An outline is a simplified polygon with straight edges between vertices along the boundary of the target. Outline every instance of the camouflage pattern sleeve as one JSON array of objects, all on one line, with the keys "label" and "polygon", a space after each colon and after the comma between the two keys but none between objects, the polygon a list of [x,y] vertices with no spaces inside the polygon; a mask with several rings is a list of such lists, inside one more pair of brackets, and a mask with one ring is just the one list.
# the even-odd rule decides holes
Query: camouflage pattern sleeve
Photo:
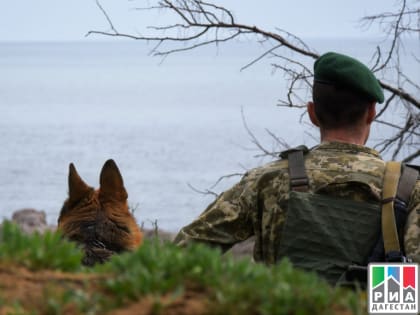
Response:
[{"label": "camouflage pattern sleeve", "polygon": [[411,197],[409,207],[408,206],[409,214],[407,220],[404,239],[404,245],[407,257],[411,258],[415,262],[420,263],[420,207],[420,180],[418,180],[415,187]]},{"label": "camouflage pattern sleeve", "polygon": [[182,228],[176,237],[174,241],[177,245],[184,246],[191,242],[199,242],[218,247],[225,251],[229,249],[236,243],[247,239],[253,235],[253,228],[251,210],[256,208],[256,189],[255,184],[257,176],[256,171],[251,171],[243,177],[241,181],[222,194],[211,204],[207,208],[199,217],[190,224]]}]

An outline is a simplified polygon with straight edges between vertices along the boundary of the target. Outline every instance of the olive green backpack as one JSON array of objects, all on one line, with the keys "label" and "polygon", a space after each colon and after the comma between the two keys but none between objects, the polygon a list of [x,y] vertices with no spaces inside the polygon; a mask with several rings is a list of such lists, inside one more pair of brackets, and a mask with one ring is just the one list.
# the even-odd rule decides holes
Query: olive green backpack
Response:
[{"label": "olive green backpack", "polygon": [[[388,161],[384,181],[382,203],[369,203],[343,199],[322,194],[309,192],[309,181],[304,164],[304,153],[308,151],[304,146],[284,152],[282,156],[288,158],[289,162],[290,192],[287,216],[283,229],[279,251],[279,258],[288,257],[295,267],[310,271],[314,271],[332,284],[356,280],[365,281],[367,263],[375,261],[404,261],[405,257],[403,252],[402,231],[405,224],[407,205],[418,175],[417,171],[408,167],[401,167],[400,163]],[[399,210],[406,211],[398,216],[394,212],[395,204],[400,205]]]}]

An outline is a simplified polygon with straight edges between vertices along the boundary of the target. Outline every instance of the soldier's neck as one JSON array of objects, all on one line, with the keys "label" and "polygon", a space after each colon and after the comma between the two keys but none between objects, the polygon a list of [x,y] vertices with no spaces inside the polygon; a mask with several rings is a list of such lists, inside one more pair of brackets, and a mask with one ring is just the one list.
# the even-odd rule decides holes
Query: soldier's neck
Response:
[{"label": "soldier's neck", "polygon": [[320,129],[321,137],[321,142],[340,142],[353,144],[360,145],[365,145],[369,134],[369,130],[358,131],[345,129],[343,130],[324,130]]}]

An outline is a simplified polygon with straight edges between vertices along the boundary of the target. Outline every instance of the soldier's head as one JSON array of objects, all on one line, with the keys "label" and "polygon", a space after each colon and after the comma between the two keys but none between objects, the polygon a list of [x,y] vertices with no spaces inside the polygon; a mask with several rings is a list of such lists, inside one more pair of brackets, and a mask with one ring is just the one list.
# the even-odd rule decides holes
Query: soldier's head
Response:
[{"label": "soldier's head", "polygon": [[312,122],[316,125],[320,127],[321,131],[326,130],[347,129],[370,126],[375,114],[375,106],[376,102],[382,103],[384,99],[383,91],[378,81],[370,70],[364,65],[355,59],[347,56],[335,53],[326,53],[316,60],[314,67],[313,102],[309,102],[308,107],[308,111]]}]

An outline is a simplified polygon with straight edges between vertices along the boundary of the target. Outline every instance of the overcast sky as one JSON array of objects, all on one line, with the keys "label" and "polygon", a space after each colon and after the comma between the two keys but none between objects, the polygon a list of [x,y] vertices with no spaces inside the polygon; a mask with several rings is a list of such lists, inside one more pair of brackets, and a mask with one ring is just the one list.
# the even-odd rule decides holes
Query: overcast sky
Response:
[{"label": "overcast sky", "polygon": [[[392,0],[348,0],[344,1],[324,0],[292,0],[288,1],[276,0],[219,0],[214,2],[229,8],[234,12],[238,22],[257,25],[272,31],[277,27],[287,30],[303,38],[318,37],[357,37],[377,36],[381,33],[376,29],[367,32],[360,28],[358,21],[363,16],[392,10],[396,2]],[[85,40],[85,34],[90,30],[108,30],[106,20],[97,6],[94,0],[16,0],[10,1],[0,0],[0,41],[26,41],[93,40],[92,36]],[[146,26],[151,25],[164,24],[166,17],[161,13],[142,13],[132,9],[136,7],[142,7],[153,4],[152,0],[137,1],[123,0],[101,0],[103,7],[107,10],[115,25],[121,31],[134,33],[143,31]],[[99,38],[104,41],[112,38]]]}]

